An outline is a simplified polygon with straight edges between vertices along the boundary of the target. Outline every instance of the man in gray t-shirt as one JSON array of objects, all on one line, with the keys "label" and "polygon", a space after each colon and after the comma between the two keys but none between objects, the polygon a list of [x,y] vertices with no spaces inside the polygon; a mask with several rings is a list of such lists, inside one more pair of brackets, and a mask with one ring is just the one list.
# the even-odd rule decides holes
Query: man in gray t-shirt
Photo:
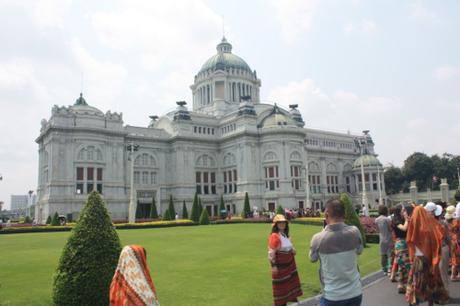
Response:
[{"label": "man in gray t-shirt", "polygon": [[379,234],[379,242],[381,258],[381,262],[382,270],[386,276],[388,272],[388,266],[389,268],[388,258],[389,258],[392,246],[391,222],[388,216],[388,208],[384,205],[380,205],[378,209],[379,213],[379,217],[375,221]]},{"label": "man in gray t-shirt", "polygon": [[344,224],[345,206],[337,199],[333,199],[326,202],[325,217],[327,225],[323,231],[314,235],[311,241],[309,257],[312,262],[320,261],[320,279],[323,289],[323,295],[319,304],[326,306],[335,305],[339,302],[344,303],[339,305],[360,306],[362,299],[362,287],[357,264],[357,256],[362,252],[363,248],[361,234],[357,227]]}]

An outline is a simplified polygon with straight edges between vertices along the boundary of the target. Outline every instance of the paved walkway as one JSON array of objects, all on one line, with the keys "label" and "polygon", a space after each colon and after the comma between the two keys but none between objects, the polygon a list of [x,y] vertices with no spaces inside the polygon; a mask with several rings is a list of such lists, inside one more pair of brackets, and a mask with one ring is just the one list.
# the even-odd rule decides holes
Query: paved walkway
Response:
[{"label": "paved walkway", "polygon": [[[403,294],[397,294],[396,283],[391,283],[388,278],[380,272],[376,272],[363,280],[364,290],[362,306],[408,306],[408,304],[405,300]],[[460,282],[450,282],[449,286],[451,299],[449,305],[455,305],[460,306]],[[319,305],[319,296],[300,302],[299,305],[304,306],[315,306]],[[426,303],[422,303],[421,306],[429,304]]]}]

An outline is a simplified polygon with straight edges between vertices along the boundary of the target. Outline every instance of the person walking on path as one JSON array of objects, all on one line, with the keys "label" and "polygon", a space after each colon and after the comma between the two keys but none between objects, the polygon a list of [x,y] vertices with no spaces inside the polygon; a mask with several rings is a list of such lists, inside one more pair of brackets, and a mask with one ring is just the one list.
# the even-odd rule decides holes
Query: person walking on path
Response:
[{"label": "person walking on path", "polygon": [[[451,240],[448,225],[446,221],[442,217],[443,207],[438,204],[435,209],[434,214],[435,218],[441,227],[443,231],[443,237],[441,249],[441,257],[439,265],[440,274],[444,288],[447,294],[447,297],[449,297],[449,278],[448,274],[450,259],[450,254]],[[448,299],[444,301],[439,301],[442,303],[447,303]]]},{"label": "person walking on path", "polygon": [[452,266],[451,281],[460,281],[460,201],[456,206],[454,218],[449,228],[452,240],[452,258],[451,262]]},{"label": "person walking on path", "polygon": [[272,268],[272,285],[274,305],[279,306],[285,305],[289,302],[297,302],[297,298],[303,294],[301,287],[294,256],[296,255],[296,251],[291,241],[289,234],[289,225],[284,215],[278,214],[273,219],[272,232],[269,238],[268,249],[268,258]]},{"label": "person walking on path", "polygon": [[338,199],[331,199],[326,203],[325,214],[326,226],[321,232],[314,235],[311,241],[309,257],[312,262],[320,261],[320,279],[323,290],[323,295],[320,301],[320,306],[360,306],[362,299],[362,287],[357,262],[357,255],[361,254],[363,249],[363,245],[360,232],[358,228],[354,226],[349,226],[344,223],[345,211],[345,205]]},{"label": "person walking on path", "polygon": [[142,246],[136,245],[131,245],[129,246],[125,246],[121,252],[118,264],[110,288],[110,306],[124,306],[128,305],[145,306],[158,306],[160,305],[156,295],[156,291],[152,280],[150,274],[146,259],[146,251]]},{"label": "person walking on path", "polygon": [[392,223],[392,228],[396,237],[395,246],[395,259],[397,262],[398,268],[397,272],[398,288],[398,293],[403,294],[405,293],[408,275],[410,268],[410,263],[408,250],[406,240],[406,234],[409,223],[410,215],[412,212],[412,207],[409,203],[404,206],[400,204],[395,208],[395,214]]},{"label": "person walking on path", "polygon": [[[406,294],[406,299],[410,305],[417,305],[422,302],[427,301],[429,306],[433,306],[434,300],[441,301],[446,300],[447,293],[444,289],[439,271],[439,266],[443,236],[443,229],[435,219],[433,215],[429,214],[422,206],[415,207],[407,232],[407,241],[410,257],[412,263],[409,275]],[[431,209],[427,204],[427,208]]]},{"label": "person walking on path", "polygon": [[389,260],[392,249],[392,243],[391,222],[388,216],[388,208],[384,205],[379,205],[378,209],[379,213],[379,217],[375,221],[379,234],[379,241],[381,260],[382,271],[384,272],[384,276],[388,274]]}]

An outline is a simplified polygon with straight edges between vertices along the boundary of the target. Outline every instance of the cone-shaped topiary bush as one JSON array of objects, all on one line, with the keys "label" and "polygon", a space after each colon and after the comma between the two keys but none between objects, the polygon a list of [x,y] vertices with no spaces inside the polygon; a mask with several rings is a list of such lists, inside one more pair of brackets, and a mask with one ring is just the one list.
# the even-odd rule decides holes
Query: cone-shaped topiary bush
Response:
[{"label": "cone-shaped topiary bush", "polygon": [[104,201],[98,192],[92,191],[89,195],[78,221],[71,233],[64,248],[54,277],[53,294],[53,304],[59,306],[95,305],[109,305],[109,287],[116,268],[121,247],[119,238],[113,226]]},{"label": "cone-shaped topiary bush", "polygon": [[203,209],[203,210],[200,217],[199,224],[202,225],[209,225],[210,223],[209,217],[207,209]]},{"label": "cone-shaped topiary bush", "polygon": [[152,202],[150,210],[150,218],[155,219],[159,218],[158,217],[158,214],[156,206],[155,198],[153,196],[152,198]]},{"label": "cone-shaped topiary bush", "polygon": [[175,210],[174,206],[173,197],[171,194],[170,196],[168,209],[170,214],[171,219],[169,220],[174,220],[175,218],[176,213]]},{"label": "cone-shaped topiary bush", "polygon": [[192,206],[191,215],[191,220],[195,222],[199,222],[200,215],[199,208],[199,202],[198,197],[196,192],[195,194]]},{"label": "cone-shaped topiary bush", "polygon": [[198,197],[198,204],[199,212],[199,216],[201,216],[203,210],[202,201],[200,197]]},{"label": "cone-shaped topiary bush", "polygon": [[169,209],[166,209],[166,210],[163,216],[162,220],[167,221],[171,220],[170,212]]},{"label": "cone-shaped topiary bush", "polygon": [[353,208],[352,200],[351,199],[348,195],[347,193],[342,193],[340,196],[340,201],[344,204],[345,208],[345,218],[344,222],[349,225],[353,225],[357,227],[360,231],[362,237],[363,245],[366,246],[366,238],[363,227],[360,221],[359,217],[356,212]]},{"label": "cone-shaped topiary bush", "polygon": [[59,220],[59,216],[57,212],[56,211],[51,220],[51,226],[59,226],[60,224]]},{"label": "cone-shaped topiary bush", "polygon": [[50,215],[47,217],[46,224],[51,224],[52,219]]},{"label": "cone-shaped topiary bush", "polygon": [[285,215],[285,211],[283,207],[280,205],[279,205],[276,211],[276,215],[277,214]]},{"label": "cone-shaped topiary bush", "polygon": [[24,220],[25,225],[26,224],[28,224],[32,223],[32,221],[30,217],[31,216],[26,216]]},{"label": "cone-shaped topiary bush", "polygon": [[245,192],[244,206],[243,210],[244,214],[244,216],[242,215],[244,218],[248,218],[250,214],[251,211],[250,206],[248,192]]},{"label": "cone-shaped topiary bush", "polygon": [[188,213],[186,205],[185,200],[183,202],[182,215],[182,219],[188,219]]}]

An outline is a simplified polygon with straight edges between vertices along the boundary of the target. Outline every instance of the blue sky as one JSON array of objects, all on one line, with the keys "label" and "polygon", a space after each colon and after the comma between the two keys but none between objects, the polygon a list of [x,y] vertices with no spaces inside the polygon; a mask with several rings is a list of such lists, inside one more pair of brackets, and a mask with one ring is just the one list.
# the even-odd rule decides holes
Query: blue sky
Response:
[{"label": "blue sky", "polygon": [[246,60],[262,80],[261,99],[285,105],[297,103],[308,127],[358,133],[365,129],[371,130],[379,157],[385,165],[390,163],[401,166],[405,157],[416,150],[431,154],[447,152],[460,154],[460,124],[458,117],[460,108],[460,1],[362,1],[358,0],[326,1],[307,0],[235,1],[156,1],[147,0],[91,1],[51,0],[24,1],[0,0],[0,39],[3,43],[0,49],[0,172],[4,178],[0,183],[0,200],[9,203],[10,194],[23,194],[36,187],[38,147],[33,140],[38,136],[41,118],[49,118],[52,105],[71,105],[80,93],[82,72],[84,95],[89,104],[103,110],[122,112],[125,124],[147,126],[151,114],[162,114],[174,107],[177,100],[191,101],[190,85],[202,64],[215,53],[215,46],[222,38],[222,16],[224,16],[226,36],[233,46],[233,52]]}]

